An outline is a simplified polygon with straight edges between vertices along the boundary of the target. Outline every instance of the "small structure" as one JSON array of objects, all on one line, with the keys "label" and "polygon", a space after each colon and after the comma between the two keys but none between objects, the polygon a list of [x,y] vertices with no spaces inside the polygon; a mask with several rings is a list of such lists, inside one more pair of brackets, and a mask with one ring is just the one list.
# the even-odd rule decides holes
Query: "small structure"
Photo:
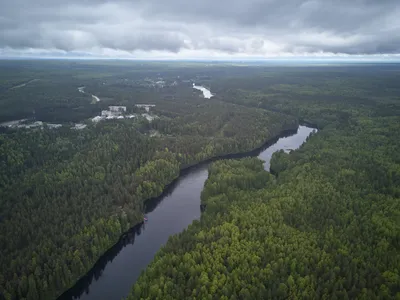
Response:
[{"label": "small structure", "polygon": [[92,122],[98,122],[104,119],[102,116],[97,116],[93,118],[92,117]]},{"label": "small structure", "polygon": [[149,112],[150,108],[151,107],[155,107],[155,105],[153,104],[137,104],[134,106],[141,108],[145,108],[146,112]]},{"label": "small structure", "polygon": [[126,106],[109,106],[109,110],[112,112],[120,112],[118,113],[126,112]]},{"label": "small structure", "polygon": [[141,115],[143,116],[142,117],[146,118],[149,122],[153,121],[156,117],[148,114],[146,113]]},{"label": "small structure", "polygon": [[165,81],[161,80],[160,80],[156,82],[156,85],[159,87],[163,88],[165,85]]},{"label": "small structure", "polygon": [[124,106],[109,106],[109,110],[105,110],[101,111],[101,115],[96,117],[92,118],[92,122],[98,122],[103,120],[120,119],[132,119],[141,116],[145,118],[150,122],[154,120],[157,116],[148,114],[150,107],[154,107],[156,105],[152,104],[138,104],[135,106],[140,107],[144,107],[146,111],[146,113],[138,114],[134,114],[126,115],[126,107]]},{"label": "small structure", "polygon": [[109,116],[113,116],[115,114],[111,111],[107,110],[102,110],[101,112],[101,116],[105,117]]},{"label": "small structure", "polygon": [[75,125],[75,126],[70,129],[81,130],[87,127],[87,126],[86,124],[78,123],[76,124]]},{"label": "small structure", "polygon": [[48,123],[46,124],[48,128],[55,129],[62,127],[62,124],[56,124]]},{"label": "small structure", "polygon": [[109,106],[109,110],[104,110],[101,112],[101,116],[109,118],[116,117],[121,115],[126,112],[126,107],[124,106]]}]

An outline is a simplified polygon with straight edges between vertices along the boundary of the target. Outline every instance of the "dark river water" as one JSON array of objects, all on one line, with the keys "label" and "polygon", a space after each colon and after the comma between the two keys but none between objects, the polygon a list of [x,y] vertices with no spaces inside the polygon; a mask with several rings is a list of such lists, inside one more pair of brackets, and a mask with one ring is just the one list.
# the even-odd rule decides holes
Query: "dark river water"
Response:
[{"label": "dark river water", "polygon": [[[61,296],[58,300],[72,299],[93,300],[108,299],[106,300],[120,299],[127,296],[132,286],[138,278],[140,274],[152,260],[156,253],[167,241],[170,236],[183,231],[192,221],[200,218],[200,195],[208,175],[208,163],[184,171],[176,182],[170,186],[162,196],[155,200],[148,203],[146,210],[148,221],[144,224],[136,226],[128,233],[96,263],[93,269],[72,288]],[[282,149],[286,151],[299,148],[314,129],[306,126],[299,126],[297,131],[288,136],[277,139],[263,148],[246,156],[256,156],[265,161],[265,169],[269,171],[271,157],[274,152]]]}]

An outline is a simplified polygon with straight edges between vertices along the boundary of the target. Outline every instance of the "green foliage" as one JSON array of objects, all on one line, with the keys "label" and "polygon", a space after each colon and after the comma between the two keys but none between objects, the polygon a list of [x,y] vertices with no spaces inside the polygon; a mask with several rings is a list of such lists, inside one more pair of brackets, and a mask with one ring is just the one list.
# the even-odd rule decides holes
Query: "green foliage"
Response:
[{"label": "green foliage", "polygon": [[375,118],[368,127],[357,125],[340,130],[328,127],[310,139],[301,149],[290,154],[276,153],[273,158],[273,166],[285,164],[285,168],[279,170],[277,179],[262,169],[262,162],[254,158],[240,160],[220,161],[212,164],[202,196],[206,209],[199,222],[194,222],[185,232],[171,238],[135,285],[128,299],[153,299],[152,286],[159,286],[157,296],[161,299],[219,299],[226,296],[247,299],[287,298],[294,299],[350,298],[385,299],[395,299],[400,287],[398,272],[400,257],[399,245],[400,231],[399,181],[400,177],[400,163],[398,156],[400,123],[398,118]]},{"label": "green foliage", "polygon": [[[374,75],[372,67],[363,73],[357,67],[344,74],[338,69],[337,74],[347,79],[338,81],[315,69],[311,74],[284,72],[286,79],[277,76],[248,78],[243,77],[222,79],[218,94],[226,101],[271,109],[296,115],[323,128],[319,133],[310,137],[305,145],[298,150],[287,153],[281,151],[274,154],[270,164],[275,177],[262,170],[262,163],[256,159],[221,161],[211,164],[209,176],[202,194],[202,202],[206,208],[200,219],[181,234],[171,237],[133,287],[127,299],[398,299],[400,287],[399,275],[400,265],[400,151],[400,130],[399,103],[390,88],[396,89],[393,76],[382,72]],[[278,95],[265,96],[268,89],[274,89]],[[267,85],[275,82],[289,82],[285,85]],[[151,288],[157,286],[157,294]]]},{"label": "green foliage", "polygon": [[[296,128],[297,122],[294,118],[277,113],[263,111],[253,108],[240,108],[233,104],[218,102],[197,104],[185,103],[180,100],[175,104],[165,108],[161,105],[157,113],[161,117],[153,122],[128,120],[100,122],[83,130],[71,130],[66,127],[59,129],[24,129],[8,130],[0,136],[0,248],[2,253],[0,260],[1,293],[8,297],[34,299],[52,299],[74,284],[76,280],[87,272],[98,258],[117,241],[121,234],[143,219],[143,201],[161,194],[165,186],[178,176],[181,169],[216,156],[247,151],[260,146],[267,140],[279,134],[283,129]],[[158,131],[158,137],[149,136],[150,131]],[[172,118],[168,116],[171,111],[176,115]],[[159,293],[155,287],[153,293]]]},{"label": "green foliage", "polygon": [[[286,129],[295,129],[300,119],[324,128],[301,148],[288,154],[281,152],[274,154],[271,165],[274,176],[264,171],[261,162],[255,159],[214,162],[202,196],[205,213],[184,232],[171,238],[133,288],[129,298],[190,299],[314,299],[318,298],[357,299],[391,299],[399,296],[400,169],[399,140],[398,67],[391,65],[340,67],[275,68],[271,67],[237,67],[223,64],[206,68],[196,64],[87,62],[1,62],[2,69],[7,70],[0,78],[0,121],[35,117],[41,121],[76,122],[93,116],[109,105],[126,105],[131,113],[137,111],[135,103],[153,103],[152,113],[160,117],[151,123],[144,120],[106,121],[79,131],[67,129],[2,130],[0,137],[0,292],[6,299],[52,299],[69,287],[129,228],[142,220],[143,204],[146,199],[159,195],[167,184],[177,177],[181,169],[212,157],[252,150]],[[216,96],[209,100],[203,99],[191,87],[191,79],[210,87]],[[168,86],[161,88],[147,82],[158,80],[161,73]],[[92,105],[91,92],[103,100]],[[78,86],[85,86],[86,95],[77,90]]]}]

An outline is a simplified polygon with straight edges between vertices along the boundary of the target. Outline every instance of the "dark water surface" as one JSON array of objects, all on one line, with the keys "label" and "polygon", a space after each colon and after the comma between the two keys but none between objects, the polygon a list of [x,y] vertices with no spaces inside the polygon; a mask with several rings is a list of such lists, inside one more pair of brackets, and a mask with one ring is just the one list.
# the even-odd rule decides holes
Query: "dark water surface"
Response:
[{"label": "dark water surface", "polygon": [[[90,300],[106,300],[120,299],[127,296],[131,287],[138,278],[140,274],[152,260],[162,245],[166,243],[169,237],[182,231],[195,220],[200,218],[200,195],[208,175],[208,162],[183,172],[179,179],[171,186],[167,190],[162,196],[155,200],[147,203],[147,211],[148,221],[144,224],[137,226],[124,236],[124,238],[106,253],[102,257],[96,264],[93,269],[72,288],[62,295],[59,300],[75,299]],[[314,129],[306,126],[299,126],[297,132],[291,135],[277,139],[276,142],[252,153],[251,156],[256,156],[265,161],[265,169],[269,170],[271,156],[274,152],[282,149],[286,151],[297,149],[306,139]]]}]

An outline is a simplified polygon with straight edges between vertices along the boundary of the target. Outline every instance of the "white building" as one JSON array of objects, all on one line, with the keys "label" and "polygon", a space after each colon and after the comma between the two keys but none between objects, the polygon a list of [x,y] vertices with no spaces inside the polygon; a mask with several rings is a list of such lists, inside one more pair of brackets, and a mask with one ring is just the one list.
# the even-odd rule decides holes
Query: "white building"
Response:
[{"label": "white building", "polygon": [[71,127],[72,129],[79,130],[83,129],[87,127],[87,125],[85,124],[78,123],[77,125],[76,123],[74,127]]},{"label": "white building", "polygon": [[149,112],[150,108],[151,107],[155,107],[155,105],[153,104],[136,104],[135,106],[140,108],[144,107],[142,108],[145,108],[146,112]]},{"label": "white building", "polygon": [[123,113],[121,112],[126,112],[126,106],[109,106],[109,110],[113,112],[118,112]]},{"label": "white building", "polygon": [[116,115],[115,112],[113,112],[108,110],[104,110],[102,111],[101,112],[101,116],[105,117],[112,116]]},{"label": "white building", "polygon": [[101,116],[97,116],[93,118],[92,117],[92,122],[98,122],[104,119],[105,118]]},{"label": "white building", "polygon": [[114,117],[119,116],[123,113],[126,112],[126,107],[124,106],[109,106],[109,110],[104,110],[101,112],[101,116],[106,117]]}]

